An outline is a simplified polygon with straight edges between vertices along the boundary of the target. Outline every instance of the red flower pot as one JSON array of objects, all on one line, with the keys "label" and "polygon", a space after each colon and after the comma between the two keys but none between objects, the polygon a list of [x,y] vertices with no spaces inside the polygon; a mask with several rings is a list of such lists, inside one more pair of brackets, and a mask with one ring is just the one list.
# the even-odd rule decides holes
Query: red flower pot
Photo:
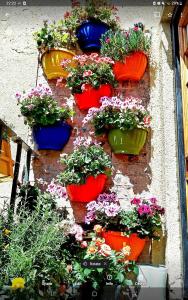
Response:
[{"label": "red flower pot", "polygon": [[126,56],[124,62],[118,62],[120,61],[115,62],[113,70],[115,77],[118,81],[124,81],[128,80],[139,81],[143,76],[145,72],[147,65],[147,61],[148,61],[147,57],[144,53],[139,51],[140,52],[135,52],[129,56]]},{"label": "red flower pot", "polygon": [[117,251],[121,251],[122,248],[127,245],[131,247],[131,252],[129,256],[127,258],[128,260],[137,261],[138,257],[141,253],[143,250],[145,245],[146,239],[143,239],[139,238],[137,234],[132,234],[128,237],[123,235],[121,232],[109,231],[104,231],[102,234],[104,239],[105,239],[106,244],[108,244],[112,249]]},{"label": "red flower pot", "polygon": [[103,191],[104,187],[107,177],[105,174],[100,174],[96,177],[92,176],[88,176],[85,183],[83,184],[75,184],[67,185],[66,187],[67,193],[71,200],[71,201],[78,202],[89,202],[95,200],[99,194]]},{"label": "red flower pot", "polygon": [[74,97],[77,104],[80,110],[84,110],[88,109],[92,107],[100,107],[101,103],[100,102],[100,98],[104,96],[110,97],[112,94],[112,88],[110,84],[103,84],[97,89],[93,88],[91,85],[87,84],[85,86],[85,90],[80,94],[74,94]]}]

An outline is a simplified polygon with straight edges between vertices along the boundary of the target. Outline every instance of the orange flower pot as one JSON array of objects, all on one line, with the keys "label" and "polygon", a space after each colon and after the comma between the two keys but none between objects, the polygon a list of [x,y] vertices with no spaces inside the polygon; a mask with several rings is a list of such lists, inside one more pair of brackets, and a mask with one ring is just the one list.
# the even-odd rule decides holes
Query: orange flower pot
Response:
[{"label": "orange flower pot", "polygon": [[103,84],[97,89],[93,88],[91,85],[87,84],[85,86],[85,91],[80,94],[74,94],[74,97],[77,104],[80,110],[84,110],[88,109],[92,107],[101,107],[100,98],[105,96],[110,97],[112,94],[112,88],[110,84]]},{"label": "orange flower pot", "polygon": [[115,77],[118,81],[124,81],[128,80],[139,81],[143,76],[145,72],[147,65],[148,60],[146,55],[142,52],[135,52],[130,55],[131,56],[126,56],[124,62],[118,62],[120,61],[115,62],[113,70]]},{"label": "orange flower pot", "polygon": [[102,234],[102,235],[105,240],[106,244],[108,244],[112,249],[117,251],[121,251],[122,248],[127,245],[131,247],[131,252],[129,256],[126,258],[129,260],[136,261],[143,250],[145,245],[146,239],[143,239],[139,238],[137,234],[132,234],[128,237],[123,235],[124,234],[120,232],[110,231],[104,231]]},{"label": "orange flower pot", "polygon": [[67,193],[71,200],[71,201],[78,202],[89,202],[95,200],[99,194],[103,191],[107,177],[105,174],[100,174],[96,177],[92,176],[88,176],[85,183],[83,184],[75,184],[67,185],[66,187]]},{"label": "orange flower pot", "polygon": [[0,181],[4,179],[2,178],[13,177],[13,165],[14,163],[11,156],[11,152],[10,143],[7,141],[3,139],[2,141],[0,157]]},{"label": "orange flower pot", "polygon": [[66,78],[67,78],[68,72],[64,70],[60,64],[61,64],[62,60],[67,59],[71,59],[74,57],[75,53],[69,50],[62,48],[58,49],[52,49],[43,53],[41,57],[41,61],[44,73],[49,80],[54,79],[61,78],[59,77]]}]

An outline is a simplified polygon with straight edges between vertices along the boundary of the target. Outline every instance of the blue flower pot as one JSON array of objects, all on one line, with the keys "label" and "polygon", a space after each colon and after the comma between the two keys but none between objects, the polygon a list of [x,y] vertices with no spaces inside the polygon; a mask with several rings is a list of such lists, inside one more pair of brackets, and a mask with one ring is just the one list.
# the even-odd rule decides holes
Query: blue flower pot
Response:
[{"label": "blue flower pot", "polygon": [[78,39],[78,43],[82,51],[88,52],[95,51],[100,51],[101,45],[100,39],[101,39],[102,34],[107,33],[105,32],[109,30],[109,26],[106,24],[98,20],[92,19],[93,20],[88,20],[83,22],[78,28],[76,34]]},{"label": "blue flower pot", "polygon": [[64,122],[58,122],[53,125],[43,126],[35,126],[33,129],[33,136],[35,141],[37,145],[38,150],[55,150],[59,151],[62,150],[68,141],[70,137],[72,128],[71,126]]}]

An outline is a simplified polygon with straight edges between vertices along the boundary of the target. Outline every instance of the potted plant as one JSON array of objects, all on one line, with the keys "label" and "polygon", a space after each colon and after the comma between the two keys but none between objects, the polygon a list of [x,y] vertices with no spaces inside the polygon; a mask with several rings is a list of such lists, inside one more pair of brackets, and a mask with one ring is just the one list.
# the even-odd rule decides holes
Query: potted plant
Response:
[{"label": "potted plant", "polygon": [[150,118],[149,114],[145,108],[140,104],[141,100],[132,97],[123,99],[116,97],[110,98],[106,97],[101,98],[102,106],[99,108],[91,108],[88,112],[87,116],[83,119],[83,124],[90,122],[94,125],[95,133],[98,135],[105,133],[109,134],[108,135],[108,140],[113,152],[117,154],[121,153],[124,154],[129,154],[138,155],[142,149],[146,141],[147,135],[147,130],[150,125]]},{"label": "potted plant", "polygon": [[44,73],[49,80],[54,79],[61,77],[65,78],[67,77],[67,73],[60,65],[61,60],[66,58],[67,59],[71,59],[75,54],[75,52],[71,50],[75,49],[76,44],[75,43],[76,41],[74,37],[71,33],[66,26],[64,20],[59,20],[61,21],[51,23],[51,25],[48,21],[44,21],[44,25],[41,29],[34,33],[34,37],[37,43],[37,47],[39,51],[40,56],[40,60],[43,68]]},{"label": "potted plant", "polygon": [[61,65],[69,72],[67,79],[67,85],[71,90],[79,109],[84,110],[93,107],[100,107],[100,98],[104,96],[112,96],[112,90],[116,83],[112,69],[112,66],[114,62],[113,60],[107,57],[100,57],[97,53],[93,53],[89,55],[79,55],[74,57],[72,61],[76,61],[76,66],[74,67],[70,65],[71,60],[66,60],[62,61]]},{"label": "potted plant", "polygon": [[97,224],[93,229],[104,238],[106,243],[114,250],[119,251],[125,245],[129,245],[131,249],[130,254],[128,257],[129,260],[137,260],[143,249],[144,249],[146,238],[153,239],[159,239],[159,231],[161,228],[161,217],[164,213],[164,208],[158,205],[156,198],[152,197],[147,198],[136,197],[131,200],[131,204],[133,208],[127,211],[127,210],[122,209],[115,193],[111,193],[109,194],[105,193],[98,196],[97,200],[87,204],[87,213],[85,219],[86,224]]},{"label": "potted plant", "polygon": [[77,37],[78,43],[82,51],[87,52],[100,51],[101,45],[100,39],[102,34],[103,34],[110,29],[114,30],[118,27],[118,23],[119,19],[117,15],[117,8],[114,6],[108,5],[107,1],[103,0],[86,0],[86,6],[80,6],[79,1],[72,1],[73,5],[73,8],[71,12],[66,12],[64,16],[64,20],[67,27]]},{"label": "potted plant", "polygon": [[[99,297],[96,299],[102,299],[101,296],[104,295],[104,287],[109,284],[125,286],[133,284],[134,277],[138,276],[138,269],[135,263],[128,260],[127,258],[130,253],[130,246],[124,246],[119,252],[112,250],[110,246],[106,244],[104,238],[100,237],[97,233],[92,231],[86,233],[82,231],[80,234],[80,229],[75,226],[72,231],[72,235],[75,235],[75,243],[79,244],[82,251],[78,250],[79,256],[77,255],[76,259],[73,259],[72,267],[72,271],[71,275],[75,282],[81,285],[82,290],[82,299],[86,299],[86,297],[83,297],[87,292],[88,300],[91,296],[92,290],[96,291]],[[89,293],[90,297],[88,295]]]},{"label": "potted plant", "polygon": [[73,115],[73,111],[72,111],[67,107],[62,107],[58,106],[57,101],[53,98],[51,90],[40,83],[38,86],[32,89],[28,92],[23,94],[17,93],[16,96],[21,113],[25,118],[25,122],[32,128],[33,132],[33,136],[39,150],[62,150],[68,141],[71,133],[72,127],[65,121]]},{"label": "potted plant", "polygon": [[0,182],[3,181],[4,181],[10,178],[12,179],[13,175],[13,168],[14,162],[12,159],[11,151],[10,140],[7,130],[3,130],[2,137],[1,136],[0,159]]},{"label": "potted plant", "polygon": [[103,35],[101,39],[101,54],[104,56],[108,56],[112,58],[115,62],[114,67],[114,72],[115,76],[118,81],[124,81],[128,80],[139,81],[143,76],[145,72],[147,66],[148,60],[148,54],[150,47],[150,39],[144,31],[143,32],[144,27],[142,23],[137,23],[139,24],[135,24],[133,28],[130,28],[126,31],[118,30],[114,32],[110,30]]},{"label": "potted plant", "polygon": [[65,185],[68,195],[72,201],[83,202],[88,202],[94,200],[103,190],[107,179],[107,175],[109,175],[109,170],[111,167],[111,161],[109,156],[105,153],[103,149],[99,144],[93,143],[90,138],[79,137],[75,140],[74,145],[75,147],[73,152],[68,155],[63,153],[63,157],[61,161],[66,166],[64,171],[58,175],[58,180],[61,184]]}]

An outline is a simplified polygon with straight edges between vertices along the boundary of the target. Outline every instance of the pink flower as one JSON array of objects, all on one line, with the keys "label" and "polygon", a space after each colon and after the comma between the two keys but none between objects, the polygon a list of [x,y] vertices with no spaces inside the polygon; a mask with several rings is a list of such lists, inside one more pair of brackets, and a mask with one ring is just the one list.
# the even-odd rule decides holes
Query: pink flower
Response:
[{"label": "pink flower", "polygon": [[145,125],[150,125],[151,119],[151,117],[149,116],[145,116],[143,120]]},{"label": "pink flower", "polygon": [[137,210],[141,217],[143,214],[152,214],[152,212],[150,206],[146,204],[143,204],[139,206]]},{"label": "pink flower", "polygon": [[94,59],[98,58],[99,56],[99,54],[97,53],[94,53],[90,54],[89,58]]},{"label": "pink flower", "polygon": [[20,100],[22,95],[20,94],[22,93],[17,92],[15,95],[15,96],[18,102]]},{"label": "pink flower", "polygon": [[107,43],[110,43],[110,38],[109,37],[105,39],[106,44]]},{"label": "pink flower", "polygon": [[151,203],[156,204],[157,203],[157,199],[154,197],[153,197],[149,199]]},{"label": "pink flower", "polygon": [[131,200],[131,204],[134,205],[139,205],[141,202],[140,198],[134,198]]},{"label": "pink flower", "polygon": [[75,238],[76,240],[81,242],[83,239],[83,238],[82,234],[78,233],[75,235]]},{"label": "pink flower", "polygon": [[140,27],[136,26],[132,29],[136,32],[140,29],[138,28]]},{"label": "pink flower", "polygon": [[71,13],[67,11],[66,13],[65,11],[64,17],[65,19],[69,17],[71,14]]},{"label": "pink flower", "polygon": [[82,241],[81,246],[81,248],[87,248],[88,245],[86,241]]},{"label": "pink flower", "polygon": [[86,84],[82,84],[81,86],[81,90],[84,91],[86,90]]},{"label": "pink flower", "polygon": [[93,74],[94,73],[90,70],[86,71],[84,71],[83,76],[84,77],[92,76]]}]

